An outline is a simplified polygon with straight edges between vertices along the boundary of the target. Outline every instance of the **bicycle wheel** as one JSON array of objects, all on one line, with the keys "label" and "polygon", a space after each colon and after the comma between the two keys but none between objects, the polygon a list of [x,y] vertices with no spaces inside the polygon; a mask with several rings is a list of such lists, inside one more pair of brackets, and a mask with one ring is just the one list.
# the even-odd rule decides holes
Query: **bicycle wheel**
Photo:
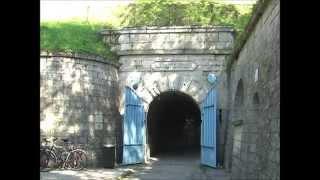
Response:
[{"label": "bicycle wheel", "polygon": [[76,170],[80,170],[84,168],[86,168],[87,164],[87,158],[86,154],[83,150],[77,149],[72,151],[71,151],[65,163],[65,168],[70,168]]},{"label": "bicycle wheel", "polygon": [[42,170],[48,167],[49,158],[48,153],[44,150],[40,150],[40,170]]},{"label": "bicycle wheel", "polygon": [[68,153],[65,160],[63,164],[63,168],[66,169],[73,169],[73,166],[75,165],[73,165],[75,161],[74,154],[75,153],[69,152]]},{"label": "bicycle wheel", "polygon": [[76,162],[74,168],[75,169],[80,170],[87,167],[87,156],[85,152],[86,151],[81,150],[77,150],[73,153],[75,153],[75,158]]},{"label": "bicycle wheel", "polygon": [[57,159],[55,154],[53,154],[55,153],[49,150],[45,149],[44,150],[40,150],[40,170],[43,170],[47,168],[53,168],[55,167],[57,163]]},{"label": "bicycle wheel", "polygon": [[48,168],[56,168],[57,166],[57,158],[54,152],[52,151],[50,151],[48,152],[49,156]]}]

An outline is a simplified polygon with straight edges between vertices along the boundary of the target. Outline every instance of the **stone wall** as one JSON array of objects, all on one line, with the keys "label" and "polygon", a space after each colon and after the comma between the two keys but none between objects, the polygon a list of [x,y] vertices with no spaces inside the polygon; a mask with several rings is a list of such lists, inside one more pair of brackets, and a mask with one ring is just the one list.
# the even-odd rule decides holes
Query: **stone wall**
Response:
[{"label": "stone wall", "polygon": [[[228,129],[226,136],[227,139],[225,147],[226,151],[225,156],[224,165],[228,170],[232,172],[232,179],[263,179],[267,180],[276,179],[280,179],[280,113],[280,12],[279,14],[280,5],[279,0],[261,1],[258,9],[255,13],[256,23],[251,25],[252,30],[239,52],[238,56],[233,60],[229,71],[223,71],[218,78],[220,82],[218,86],[219,98],[219,105],[224,111],[222,121],[228,122],[224,128]],[[261,14],[260,18],[256,14]]]},{"label": "stone wall", "polygon": [[[122,96],[120,99],[120,112],[124,114],[124,100],[123,91],[125,86],[132,87],[136,82],[138,85],[136,92],[143,100],[146,113],[148,110],[148,106],[157,95],[170,90],[182,92],[188,95],[198,103],[199,107],[212,85],[208,82],[207,77],[210,72],[219,75],[226,65],[225,61],[232,52],[234,37],[234,33],[233,29],[229,27],[213,26],[204,27],[194,26],[178,26],[176,27],[154,27],[132,28],[125,28],[121,30],[105,30],[101,32],[105,40],[119,56],[119,62],[122,64],[119,70],[119,85]],[[219,143],[224,144],[225,125],[223,124],[223,128],[217,130],[221,133]],[[219,146],[219,158],[223,160],[223,146]]]},{"label": "stone wall", "polygon": [[[135,82],[137,78],[140,82],[137,91],[138,95],[145,101],[146,109],[149,103],[153,100],[153,98],[162,92],[173,90],[183,92],[192,97],[197,102],[200,104],[204,97],[208,92],[211,86],[207,80],[208,73],[212,73],[219,74],[224,65],[225,55],[152,55],[142,55],[138,56],[128,56],[120,57],[120,62],[123,63],[119,71],[120,87],[122,89],[126,86],[132,86]],[[134,63],[140,61],[140,66]]]},{"label": "stone wall", "polygon": [[41,68],[40,73],[40,93],[41,137],[48,137],[69,138],[74,144],[85,144],[85,147],[88,152],[89,162],[89,166],[97,167],[101,165],[101,146],[104,144],[117,144],[116,133],[119,129],[120,115],[118,110],[119,102],[118,71],[118,65],[106,62],[106,60],[94,56],[81,54],[49,53],[42,53],[40,59]]},{"label": "stone wall", "polygon": [[185,26],[178,26],[176,27],[155,27],[133,28],[125,28],[121,30],[105,30],[100,33],[104,36],[105,43],[111,44],[112,48],[119,56],[119,62],[122,64],[119,71],[120,85],[120,91],[123,91],[124,86],[132,86],[132,84],[139,82],[137,92],[143,99],[146,103],[146,108],[153,98],[153,97],[162,92],[169,90],[175,90],[183,92],[194,98],[199,104],[210,89],[210,85],[207,81],[207,74],[212,73],[219,74],[224,67],[226,58],[231,54],[233,45],[233,30],[229,27],[221,27],[217,26],[211,27]]},{"label": "stone wall", "polygon": [[229,27],[209,26],[205,27],[199,26],[172,26],[170,27],[152,27],[130,28],[126,28],[119,30],[105,30],[100,33],[104,36],[104,41],[113,46],[113,50],[119,54],[117,55],[152,54],[230,54],[233,46],[233,29]]}]

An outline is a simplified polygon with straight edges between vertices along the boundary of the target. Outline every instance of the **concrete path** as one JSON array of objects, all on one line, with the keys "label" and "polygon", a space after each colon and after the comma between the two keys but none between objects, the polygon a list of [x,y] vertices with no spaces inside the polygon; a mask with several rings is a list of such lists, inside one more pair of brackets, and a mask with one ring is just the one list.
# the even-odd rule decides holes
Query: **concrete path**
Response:
[{"label": "concrete path", "polygon": [[47,172],[40,172],[40,180],[110,180],[121,179],[121,177],[125,176],[129,173],[133,171],[132,169],[128,168],[118,168],[114,169],[91,169],[78,171],[70,170],[55,170]]},{"label": "concrete path", "polygon": [[149,165],[137,165],[133,169],[135,170],[132,174],[125,177],[124,180],[213,180],[211,179],[218,180],[229,180],[229,174],[222,169],[216,169],[204,166],[200,166],[199,155],[168,155],[164,156],[161,156],[157,158],[153,158]]},{"label": "concrete path", "polygon": [[150,162],[146,164],[142,164],[123,166],[118,168],[112,169],[91,169],[78,171],[66,170],[57,170],[46,172],[41,172],[40,177],[41,180],[113,180],[117,179],[126,180],[230,180],[229,175],[222,169],[216,169],[204,166],[200,166],[200,160],[199,154],[188,154],[182,155],[176,154],[174,155],[163,155],[156,158],[152,158]]}]

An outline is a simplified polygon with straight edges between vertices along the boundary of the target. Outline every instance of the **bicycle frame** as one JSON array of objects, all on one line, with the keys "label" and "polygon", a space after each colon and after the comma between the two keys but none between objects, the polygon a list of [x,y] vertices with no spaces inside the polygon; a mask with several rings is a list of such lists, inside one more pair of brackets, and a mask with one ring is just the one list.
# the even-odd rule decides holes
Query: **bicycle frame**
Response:
[{"label": "bicycle frame", "polygon": [[74,149],[68,152],[68,155],[65,161],[64,160],[63,168],[67,167],[66,166],[66,164],[70,158],[70,156],[72,153],[79,152],[83,153],[86,157],[87,155],[86,151],[85,151],[81,149],[75,148],[77,149]]},{"label": "bicycle frame", "polygon": [[[79,159],[76,159],[76,161],[72,161],[75,159],[72,159],[71,154],[80,154],[85,156],[85,163],[87,159],[87,152],[84,150],[71,143],[64,141],[64,145],[60,146],[58,146],[54,143],[57,139],[53,141],[51,146],[47,146],[48,142],[45,138],[45,146],[41,146],[40,149],[40,151],[44,151],[46,152],[48,156],[55,159],[55,163],[56,167],[65,168],[67,167],[67,163],[68,163],[71,161],[78,163],[79,163]],[[82,157],[81,160],[80,162],[82,162]],[[72,165],[73,167],[70,168],[74,168],[74,166]],[[83,168],[83,166],[79,167],[82,168]],[[77,166],[76,170],[78,168]]]}]

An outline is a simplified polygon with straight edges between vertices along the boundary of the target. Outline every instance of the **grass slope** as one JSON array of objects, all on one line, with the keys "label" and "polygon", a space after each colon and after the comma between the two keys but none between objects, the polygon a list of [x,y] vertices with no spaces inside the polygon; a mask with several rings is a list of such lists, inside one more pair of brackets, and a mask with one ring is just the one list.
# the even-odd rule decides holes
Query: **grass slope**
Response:
[{"label": "grass slope", "polygon": [[102,39],[97,32],[103,28],[107,28],[105,25],[96,23],[88,23],[77,21],[68,21],[64,22],[42,22],[40,26],[40,47],[42,51],[57,52],[71,52],[86,53],[98,55],[112,61],[116,61],[116,57],[115,53],[111,52],[109,47],[103,43]]}]

